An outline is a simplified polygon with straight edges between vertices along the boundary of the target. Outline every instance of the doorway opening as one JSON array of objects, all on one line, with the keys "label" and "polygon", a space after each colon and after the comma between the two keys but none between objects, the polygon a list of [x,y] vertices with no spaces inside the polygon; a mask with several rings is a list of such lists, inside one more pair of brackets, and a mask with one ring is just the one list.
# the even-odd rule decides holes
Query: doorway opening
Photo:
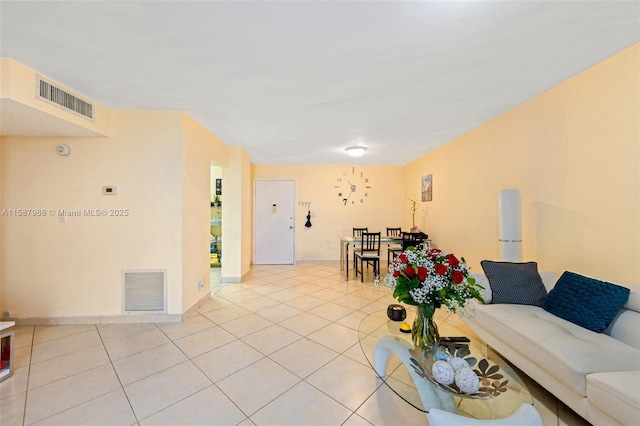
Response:
[{"label": "doorway opening", "polygon": [[223,258],[223,254],[222,216],[222,167],[213,162],[210,167],[210,288],[211,294],[215,294],[222,287],[221,282],[221,269]]}]

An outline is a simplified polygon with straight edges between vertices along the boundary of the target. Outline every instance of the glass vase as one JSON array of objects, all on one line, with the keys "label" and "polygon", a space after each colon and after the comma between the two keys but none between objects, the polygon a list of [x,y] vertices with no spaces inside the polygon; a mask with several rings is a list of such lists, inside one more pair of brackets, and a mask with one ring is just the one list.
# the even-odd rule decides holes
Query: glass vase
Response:
[{"label": "glass vase", "polygon": [[416,314],[411,331],[412,340],[415,346],[425,349],[432,349],[439,341],[439,336],[438,329],[433,317],[433,311],[421,306],[416,306]]}]

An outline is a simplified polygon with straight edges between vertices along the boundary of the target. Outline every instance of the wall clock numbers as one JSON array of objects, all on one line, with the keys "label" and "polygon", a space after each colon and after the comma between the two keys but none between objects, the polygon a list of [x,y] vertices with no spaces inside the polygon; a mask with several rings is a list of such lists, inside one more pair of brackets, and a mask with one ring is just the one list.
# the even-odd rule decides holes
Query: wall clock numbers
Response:
[{"label": "wall clock numbers", "polygon": [[341,176],[337,178],[334,188],[338,190],[337,195],[343,204],[343,205],[356,204],[356,203],[363,204],[367,198],[372,187],[368,177],[366,177],[363,171],[358,171],[354,165],[351,170],[342,172]]}]

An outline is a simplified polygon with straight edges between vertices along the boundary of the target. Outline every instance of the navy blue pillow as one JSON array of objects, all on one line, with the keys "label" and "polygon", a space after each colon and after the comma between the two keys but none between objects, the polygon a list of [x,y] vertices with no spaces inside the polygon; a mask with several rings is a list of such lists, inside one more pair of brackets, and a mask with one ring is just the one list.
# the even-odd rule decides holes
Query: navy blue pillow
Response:
[{"label": "navy blue pillow", "polygon": [[546,290],[538,271],[536,262],[523,262],[518,263],[510,262],[501,262],[482,260],[481,265],[489,282],[492,293],[492,304],[519,304],[541,306],[542,302],[547,294]]},{"label": "navy blue pillow", "polygon": [[630,290],[621,286],[565,271],[552,289],[544,299],[542,305],[543,309],[559,317],[596,332],[603,332],[609,325],[626,302],[629,296]]}]

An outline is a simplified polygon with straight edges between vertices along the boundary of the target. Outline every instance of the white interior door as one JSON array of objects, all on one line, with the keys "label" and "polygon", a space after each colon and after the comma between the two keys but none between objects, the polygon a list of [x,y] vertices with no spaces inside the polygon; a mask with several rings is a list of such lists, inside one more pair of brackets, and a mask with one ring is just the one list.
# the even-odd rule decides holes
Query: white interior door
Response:
[{"label": "white interior door", "polygon": [[294,221],[295,205],[295,182],[291,180],[254,180],[254,264],[295,264],[294,247],[295,225]]}]

